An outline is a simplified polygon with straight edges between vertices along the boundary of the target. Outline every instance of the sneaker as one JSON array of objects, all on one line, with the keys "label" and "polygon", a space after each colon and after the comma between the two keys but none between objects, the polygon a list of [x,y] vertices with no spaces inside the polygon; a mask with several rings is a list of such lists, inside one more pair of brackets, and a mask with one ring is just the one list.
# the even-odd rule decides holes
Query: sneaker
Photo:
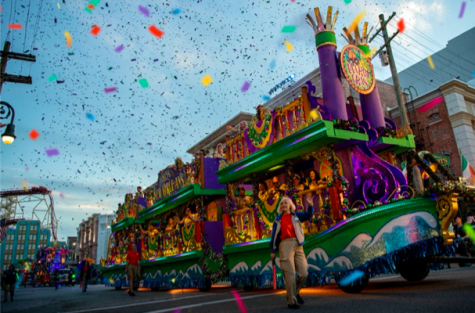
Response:
[{"label": "sneaker", "polygon": [[136,296],[134,292],[131,293],[132,296]]},{"label": "sneaker", "polygon": [[128,291],[128,293],[131,297],[132,296],[132,292],[130,291]]},{"label": "sneaker", "polygon": [[305,303],[303,299],[302,299],[300,295],[297,295],[296,297],[299,305],[300,304],[304,304]]},{"label": "sneaker", "polygon": [[291,309],[300,309],[300,306],[297,304],[288,304],[288,308]]}]

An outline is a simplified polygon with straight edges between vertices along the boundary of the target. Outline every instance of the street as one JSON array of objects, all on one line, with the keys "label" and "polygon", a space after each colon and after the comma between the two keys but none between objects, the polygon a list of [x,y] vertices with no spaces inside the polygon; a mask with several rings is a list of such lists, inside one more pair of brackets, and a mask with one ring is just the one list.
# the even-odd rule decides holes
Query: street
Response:
[{"label": "street", "polygon": [[[336,311],[348,312],[473,312],[475,305],[475,266],[468,268],[455,268],[431,273],[424,281],[415,283],[408,282],[399,276],[380,276],[373,279],[362,293],[354,295],[344,293],[334,284],[320,288],[305,288],[300,292],[306,303],[301,306],[301,311],[335,312]],[[128,295],[126,289],[119,291],[99,285],[89,286],[87,293],[82,293],[78,286],[73,287],[61,287],[57,291],[52,287],[34,288],[17,288],[14,302],[2,303],[1,312],[31,313],[36,312],[60,312],[64,313],[83,312],[94,312],[101,313],[123,311],[129,313],[152,312],[242,312],[233,292],[233,289],[226,285],[217,286],[207,293],[192,289],[153,292],[146,288],[139,288],[134,298]],[[257,290],[247,293],[240,288],[236,290],[247,312],[288,312],[284,290]]]}]

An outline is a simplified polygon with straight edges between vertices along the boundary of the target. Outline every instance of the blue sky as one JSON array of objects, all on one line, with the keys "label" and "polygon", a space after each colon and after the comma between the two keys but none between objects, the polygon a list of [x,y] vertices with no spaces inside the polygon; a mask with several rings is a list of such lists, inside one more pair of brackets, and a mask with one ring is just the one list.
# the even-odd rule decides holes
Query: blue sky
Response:
[{"label": "blue sky", "polygon": [[[377,29],[379,13],[389,16],[394,10],[398,15],[390,24],[390,35],[394,32],[397,20],[404,18],[407,29],[393,42],[399,71],[445,46],[448,40],[474,27],[475,3],[467,0],[464,16],[458,19],[462,1],[370,1],[354,0],[347,4],[343,1],[269,1],[265,0],[243,1],[220,0],[184,1],[103,1],[90,13],[84,11],[87,1],[62,0],[48,1],[33,0],[28,14],[28,0],[1,0],[1,45],[7,39],[12,42],[12,52],[31,51],[38,58],[34,64],[12,60],[8,62],[6,73],[33,76],[33,85],[5,83],[0,98],[14,106],[17,139],[10,147],[0,143],[1,173],[1,189],[21,188],[24,179],[29,187],[43,185],[54,191],[55,211],[60,222],[59,239],[75,235],[78,224],[93,213],[110,213],[123,201],[125,193],[134,191],[137,185],[147,186],[154,183],[159,171],[180,155],[185,161],[191,160],[186,150],[240,111],[252,111],[269,89],[293,72],[298,79],[319,66],[312,31],[305,21],[305,15],[318,5],[325,15],[328,4],[341,11],[335,26],[339,35],[360,11],[367,10],[365,20]],[[378,59],[374,60],[377,79],[384,79],[390,76],[389,67],[382,68]],[[146,29],[152,24],[165,32],[164,37],[156,38]],[[200,81],[208,73],[214,82],[206,88]],[[281,33],[282,26],[296,25],[295,33]],[[22,23],[23,30],[8,30],[8,23]],[[45,149],[58,148],[60,155],[47,157]],[[34,142],[27,135],[33,128],[41,134]],[[94,23],[102,28],[96,37],[89,33]],[[72,35],[72,47],[66,47],[65,30]],[[150,13],[148,18],[137,9],[139,5],[146,7]],[[150,87],[142,88],[137,80],[146,78]],[[240,90],[246,80],[251,86],[245,94]],[[288,40],[295,48],[286,52],[284,40]],[[105,93],[104,88],[117,87],[117,92]],[[344,47],[345,41],[338,36],[338,48]],[[113,50],[121,44],[125,47],[119,54]],[[382,39],[376,39],[370,47],[382,44]],[[49,82],[51,75],[57,75],[57,81]],[[42,3],[41,14],[37,20],[39,3]],[[94,115],[94,122],[87,118],[86,113]],[[274,59],[276,66],[272,71],[269,65]],[[36,21],[39,29],[34,39]],[[178,14],[171,14],[177,8],[182,11]]]}]

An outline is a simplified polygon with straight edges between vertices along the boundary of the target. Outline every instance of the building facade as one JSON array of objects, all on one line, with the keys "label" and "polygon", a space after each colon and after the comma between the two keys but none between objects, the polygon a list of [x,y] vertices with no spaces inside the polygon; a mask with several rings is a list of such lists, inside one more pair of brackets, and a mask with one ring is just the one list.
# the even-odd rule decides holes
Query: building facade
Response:
[{"label": "building facade", "polygon": [[110,236],[110,228],[106,228],[110,225],[111,221],[116,218],[116,214],[108,214],[104,215],[98,214],[94,214],[84,221],[79,225],[78,229],[76,249],[76,257],[79,262],[87,257],[96,261],[98,265],[101,257],[105,257],[107,250],[108,237]]},{"label": "building facade", "polygon": [[[406,103],[407,115],[413,132],[415,136],[416,150],[421,151],[426,150],[430,152],[447,156],[451,159],[448,169],[452,171],[458,177],[462,176],[461,161],[461,153],[473,167],[475,163],[475,88],[459,80],[454,79],[423,95]],[[401,120],[398,107],[389,110],[391,118],[395,121],[398,126],[401,126]]]},{"label": "building facade", "polygon": [[20,220],[15,226],[15,228],[9,228],[6,233],[6,236],[0,247],[1,254],[0,255],[0,267],[2,270],[6,270],[10,264],[16,265],[19,260],[26,259],[35,259],[39,244],[49,246],[50,244],[50,239],[51,235],[49,230],[45,229],[41,229],[41,225],[40,221],[28,220]]},{"label": "building facade", "polygon": [[118,216],[115,214],[102,214],[97,217],[98,219],[99,225],[97,245],[96,264],[100,264],[100,260],[101,258],[105,259],[107,256],[109,239],[111,234],[111,222]]},{"label": "building facade", "polygon": [[77,264],[77,252],[76,254],[77,237],[75,236],[68,236],[67,241],[67,245],[69,250],[68,253],[68,263],[71,264]]}]

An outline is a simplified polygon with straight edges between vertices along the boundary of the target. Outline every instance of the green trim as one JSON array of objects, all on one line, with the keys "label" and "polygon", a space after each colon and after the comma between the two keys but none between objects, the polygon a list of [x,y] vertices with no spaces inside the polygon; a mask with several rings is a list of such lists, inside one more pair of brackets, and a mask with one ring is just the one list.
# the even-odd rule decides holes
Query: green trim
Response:
[{"label": "green trim", "polygon": [[325,31],[318,33],[315,37],[315,41],[316,47],[317,47],[325,43],[330,42],[335,44],[337,43],[335,33],[330,31]]},{"label": "green trim", "polygon": [[226,195],[226,189],[202,189],[200,184],[191,184],[180,190],[176,193],[160,200],[150,207],[143,210],[139,213],[139,217],[144,220],[146,220],[154,216],[168,211],[178,206],[186,203],[190,201],[199,196]]},{"label": "green trim", "polygon": [[335,130],[332,121],[321,120],[315,123],[260,150],[222,169],[217,172],[219,182],[223,184],[235,181],[239,179],[249,177],[253,173],[266,172],[271,168],[284,163],[285,160],[293,159],[301,157],[301,155],[309,152],[329,144],[354,139],[364,141],[368,141],[368,135],[351,131],[341,130]]},{"label": "green trim", "polygon": [[402,138],[379,137],[377,142],[374,145],[382,144],[391,145],[389,148],[378,151],[378,153],[387,151],[391,151],[395,154],[399,154],[415,148],[415,146],[414,135],[407,135],[406,137]]},{"label": "green trim", "polygon": [[368,45],[366,44],[362,44],[357,46],[360,50],[362,50],[367,56],[371,51]]},{"label": "green trim", "polygon": [[111,228],[112,232],[118,231],[122,229],[126,228],[134,224],[141,224],[145,223],[144,221],[140,219],[136,219],[132,217],[127,217],[116,223],[112,225],[111,224]]},{"label": "green trim", "polygon": [[[162,257],[152,261],[140,261],[141,268],[145,269],[152,266],[167,264],[170,264],[191,259],[200,259],[203,255],[203,250],[196,250],[194,251],[187,252],[177,255]],[[120,264],[112,265],[108,267],[102,267],[100,271],[104,273],[114,271],[121,271],[121,274],[125,268],[125,262]]]},{"label": "green trim", "polygon": [[270,241],[270,238],[266,238],[264,239],[256,240],[245,244],[241,243],[228,245],[223,246],[223,253],[227,254],[240,253],[247,251],[250,251],[263,249],[267,249],[270,251],[269,245]]}]

